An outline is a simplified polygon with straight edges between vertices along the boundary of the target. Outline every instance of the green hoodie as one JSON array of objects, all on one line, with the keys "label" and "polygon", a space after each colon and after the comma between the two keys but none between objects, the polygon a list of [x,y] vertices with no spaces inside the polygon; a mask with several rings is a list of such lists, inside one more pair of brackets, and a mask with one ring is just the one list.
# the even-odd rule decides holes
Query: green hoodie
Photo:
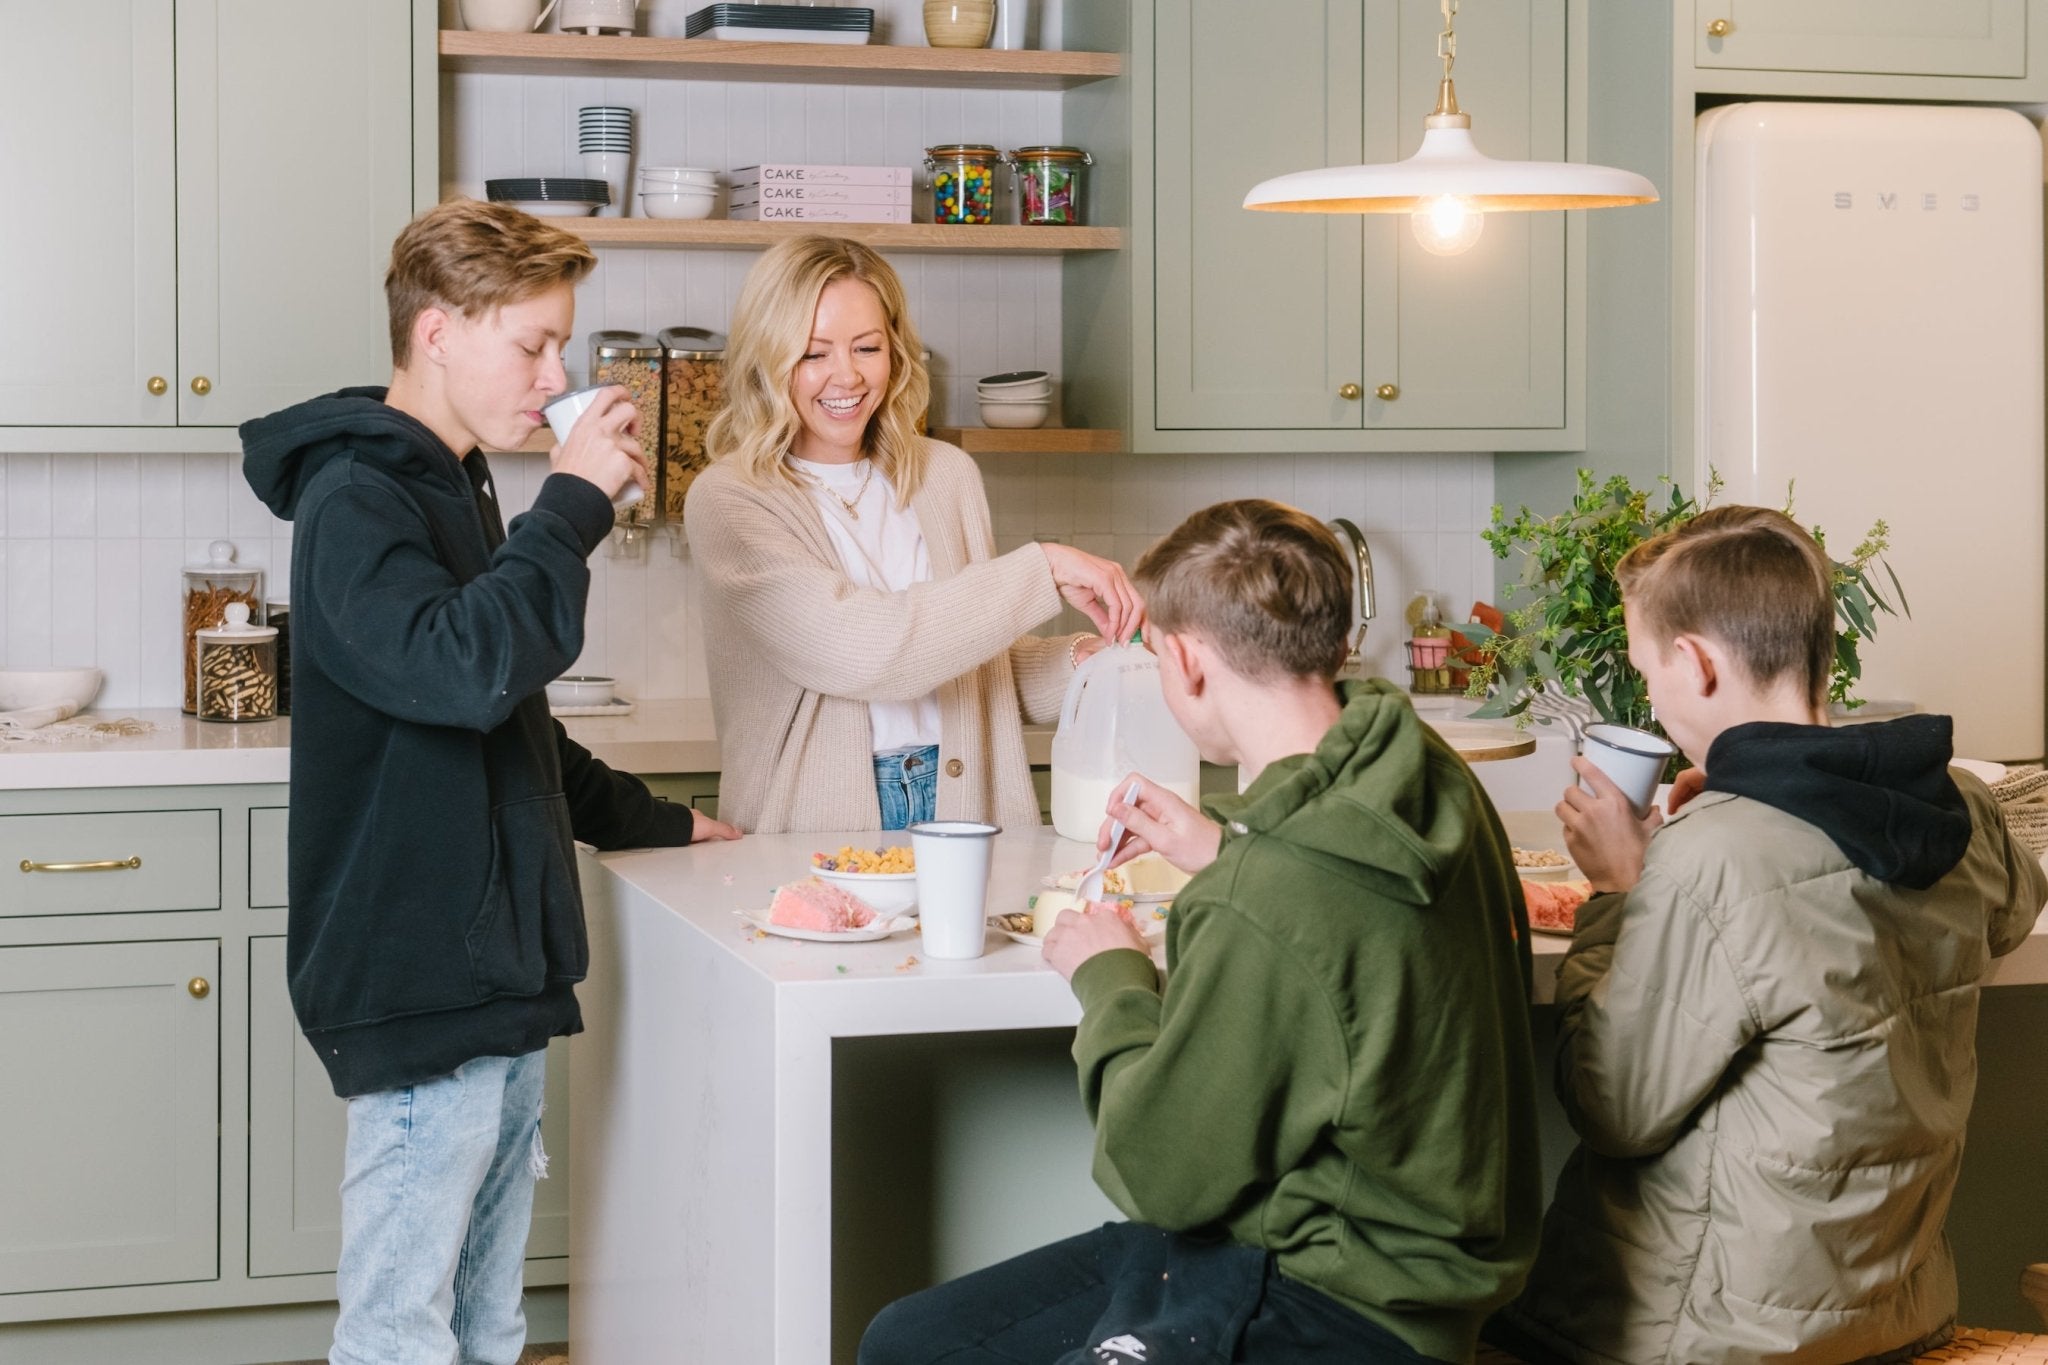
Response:
[{"label": "green hoodie", "polygon": [[1085,1012],[1074,1045],[1084,1099],[1097,1128],[1095,1179],[1131,1219],[1175,1230],[1210,1229],[1274,1253],[1281,1273],[1341,1301],[1437,1360],[1469,1360],[1482,1319],[1517,1292],[1534,1256],[1542,1209],[1529,1013],[1527,917],[1502,825],[1470,771],[1389,682],[1341,684],[1342,715],[1313,752],[1272,763],[1245,794],[1204,803],[1226,832],[1218,858],[1178,895],[1168,924],[1166,989],[1142,953],[1118,950],[1089,959],[1072,979]]}]

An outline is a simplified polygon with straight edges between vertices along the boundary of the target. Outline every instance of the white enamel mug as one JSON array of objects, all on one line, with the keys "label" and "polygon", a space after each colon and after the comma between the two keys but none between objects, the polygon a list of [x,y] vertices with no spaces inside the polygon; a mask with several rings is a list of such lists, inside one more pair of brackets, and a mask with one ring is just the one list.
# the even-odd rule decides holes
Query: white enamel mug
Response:
[{"label": "white enamel mug", "polygon": [[[597,394],[611,385],[595,385],[561,394],[550,400],[541,410],[558,443],[565,443],[576,422],[593,403]],[[615,509],[623,512],[644,499],[646,493],[637,482],[629,482],[612,501]]]},{"label": "white enamel mug", "polygon": [[982,956],[987,933],[986,906],[993,838],[1002,831],[997,826],[976,821],[928,821],[910,826],[924,955],[933,959],[970,959]]},{"label": "white enamel mug", "polygon": [[1586,727],[1580,752],[1612,779],[1630,803],[1639,817],[1646,815],[1667,766],[1676,749],[1668,740],[1646,731],[1609,723],[1597,723]]}]

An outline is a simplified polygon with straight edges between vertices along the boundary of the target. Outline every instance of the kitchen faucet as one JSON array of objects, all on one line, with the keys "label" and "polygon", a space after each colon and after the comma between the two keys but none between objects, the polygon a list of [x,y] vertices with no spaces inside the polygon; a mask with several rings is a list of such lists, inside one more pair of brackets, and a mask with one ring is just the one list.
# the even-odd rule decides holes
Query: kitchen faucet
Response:
[{"label": "kitchen faucet", "polygon": [[1349,543],[1352,550],[1357,591],[1356,628],[1347,657],[1340,671],[1345,676],[1354,676],[1363,668],[1362,651],[1368,625],[1376,611],[1372,557],[1366,536],[1353,521],[1338,517],[1327,524]]}]

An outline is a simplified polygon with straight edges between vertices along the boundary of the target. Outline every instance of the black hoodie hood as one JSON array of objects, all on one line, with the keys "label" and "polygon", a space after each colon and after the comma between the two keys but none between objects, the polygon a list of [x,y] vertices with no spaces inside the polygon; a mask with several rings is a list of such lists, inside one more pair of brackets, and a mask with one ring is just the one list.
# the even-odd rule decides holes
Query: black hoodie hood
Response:
[{"label": "black hoodie hood", "polygon": [[293,520],[302,492],[330,459],[350,453],[416,486],[423,484],[467,501],[475,496],[463,460],[419,420],[386,403],[386,387],[348,387],[245,423],[238,429],[244,446],[244,475],[257,496],[282,520]]},{"label": "black hoodie hood", "polygon": [[1953,751],[1951,717],[1913,714],[1893,721],[1834,728],[1758,721],[1730,728],[1712,742],[1706,761],[1706,789],[1752,798],[1822,829],[1856,867],[1878,880],[1924,891],[1960,862],[1972,837],[1971,814],[1947,767]]}]

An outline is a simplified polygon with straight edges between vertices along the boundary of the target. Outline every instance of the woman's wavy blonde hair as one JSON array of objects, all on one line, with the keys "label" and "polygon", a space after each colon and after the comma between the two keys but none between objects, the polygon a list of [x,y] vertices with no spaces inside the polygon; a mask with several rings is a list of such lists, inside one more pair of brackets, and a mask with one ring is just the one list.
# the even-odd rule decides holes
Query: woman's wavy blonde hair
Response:
[{"label": "woman's wavy blonde hair", "polygon": [[891,370],[887,391],[864,436],[863,447],[907,506],[926,470],[926,446],[915,425],[929,404],[930,380],[899,276],[879,254],[856,241],[810,234],[782,242],[766,252],[747,275],[736,304],[723,366],[725,404],[706,431],[706,452],[713,459],[730,459],[747,481],[764,486],[779,478],[795,485],[800,480],[786,460],[804,426],[791,394],[793,371],[809,347],[820,297],[827,285],[841,278],[859,279],[875,290],[885,315]]}]

